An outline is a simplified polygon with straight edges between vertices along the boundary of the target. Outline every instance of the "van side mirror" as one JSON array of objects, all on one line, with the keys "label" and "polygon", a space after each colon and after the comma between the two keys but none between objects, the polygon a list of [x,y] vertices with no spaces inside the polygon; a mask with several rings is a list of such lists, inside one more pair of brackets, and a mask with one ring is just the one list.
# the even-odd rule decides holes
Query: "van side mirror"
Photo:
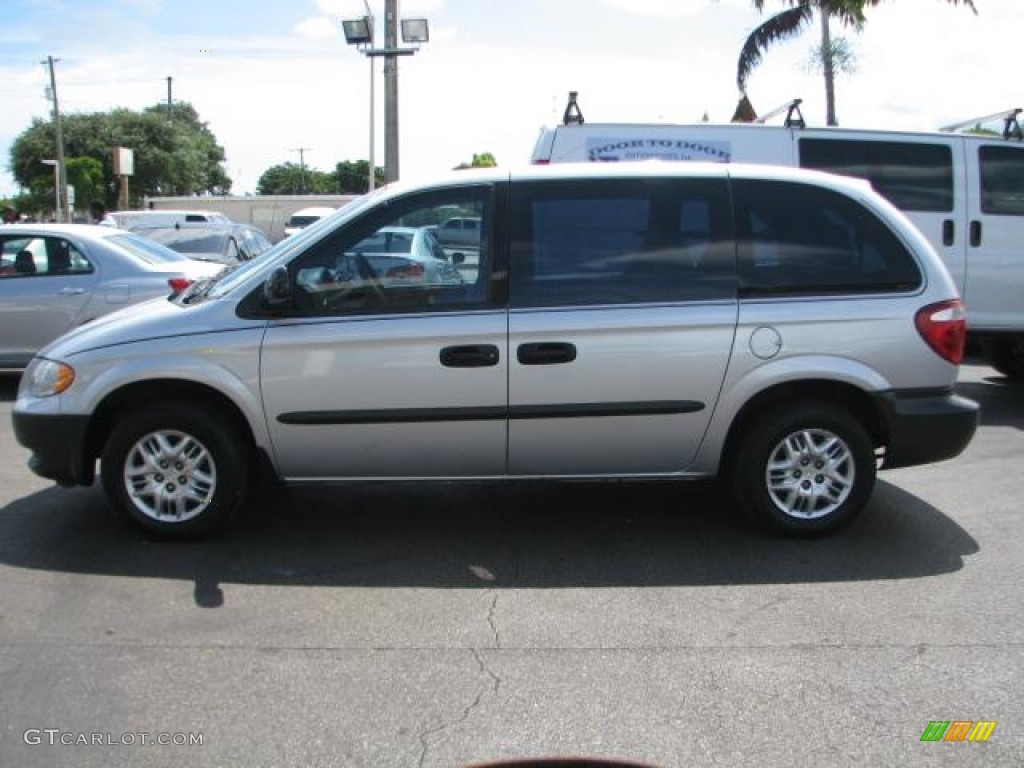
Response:
[{"label": "van side mirror", "polygon": [[287,268],[280,266],[274,269],[263,285],[263,296],[266,303],[269,307],[281,307],[290,302],[292,296],[291,283]]}]

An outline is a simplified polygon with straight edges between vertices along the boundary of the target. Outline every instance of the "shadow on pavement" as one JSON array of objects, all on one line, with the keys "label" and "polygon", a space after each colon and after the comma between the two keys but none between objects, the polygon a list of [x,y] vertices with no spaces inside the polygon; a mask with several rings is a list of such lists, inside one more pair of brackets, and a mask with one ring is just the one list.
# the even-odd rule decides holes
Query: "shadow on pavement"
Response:
[{"label": "shadow on pavement", "polygon": [[1009,426],[1024,430],[1024,382],[1012,381],[994,371],[979,381],[960,381],[956,388],[958,393],[976,401],[981,405],[980,424],[986,426]]},{"label": "shadow on pavement", "polygon": [[262,493],[235,526],[218,538],[189,544],[152,541],[131,527],[112,519],[100,489],[49,489],[13,502],[0,511],[0,562],[27,569],[195,581],[196,603],[214,608],[220,603],[220,584],[465,588],[535,588],[796,583],[915,578],[960,570],[965,557],[979,551],[976,542],[950,518],[923,501],[882,480],[862,517],[833,537],[805,542],[758,534],[737,519],[724,494],[713,483],[644,482],[599,482],[419,483],[396,486],[365,484],[342,487],[274,488]]}]

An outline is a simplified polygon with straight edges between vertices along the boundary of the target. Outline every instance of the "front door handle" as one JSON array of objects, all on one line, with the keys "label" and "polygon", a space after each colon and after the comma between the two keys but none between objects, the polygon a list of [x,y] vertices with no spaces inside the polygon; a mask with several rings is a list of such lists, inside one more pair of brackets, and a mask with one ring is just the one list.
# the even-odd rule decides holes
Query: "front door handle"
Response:
[{"label": "front door handle", "polygon": [[498,347],[493,345],[461,345],[442,348],[440,352],[440,361],[443,366],[455,368],[490,367],[498,364],[500,357]]},{"label": "front door handle", "polygon": [[567,342],[540,342],[521,344],[517,350],[517,360],[524,365],[545,365],[569,363],[576,359],[577,351],[575,345]]},{"label": "front door handle", "polygon": [[85,293],[85,289],[81,288],[65,287],[60,290],[57,294],[64,296],[81,295]]},{"label": "front door handle", "polygon": [[969,235],[969,242],[972,247],[978,247],[981,245],[982,235],[982,225],[980,220],[974,220],[970,222]]}]

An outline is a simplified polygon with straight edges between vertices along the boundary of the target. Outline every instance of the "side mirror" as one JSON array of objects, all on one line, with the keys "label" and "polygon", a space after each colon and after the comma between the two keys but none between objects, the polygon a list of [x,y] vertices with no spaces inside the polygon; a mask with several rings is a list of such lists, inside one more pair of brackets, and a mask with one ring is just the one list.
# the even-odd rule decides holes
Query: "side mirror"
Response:
[{"label": "side mirror", "polygon": [[287,270],[283,265],[274,269],[263,285],[263,294],[265,302],[271,307],[280,307],[290,302],[292,295],[290,278]]}]

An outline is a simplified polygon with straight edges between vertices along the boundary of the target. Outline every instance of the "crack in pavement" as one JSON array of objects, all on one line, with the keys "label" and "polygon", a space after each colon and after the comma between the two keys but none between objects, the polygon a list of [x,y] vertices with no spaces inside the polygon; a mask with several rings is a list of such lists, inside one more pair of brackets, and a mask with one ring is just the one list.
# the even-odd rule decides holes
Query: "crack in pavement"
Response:
[{"label": "crack in pavement", "polygon": [[431,745],[431,738],[463,723],[467,720],[473,711],[479,707],[484,697],[490,691],[496,698],[501,684],[501,678],[487,666],[477,649],[469,649],[478,667],[478,672],[487,676],[490,681],[482,681],[472,702],[465,707],[457,718],[449,722],[443,722],[439,726],[428,729],[418,736],[421,746],[420,756],[417,764],[419,768],[423,767]]},{"label": "crack in pavement", "polygon": [[499,595],[499,593],[495,591],[493,598],[487,617],[487,621],[492,631],[494,638],[494,645],[496,649],[501,649],[501,641],[499,632],[496,621],[496,612]]}]

